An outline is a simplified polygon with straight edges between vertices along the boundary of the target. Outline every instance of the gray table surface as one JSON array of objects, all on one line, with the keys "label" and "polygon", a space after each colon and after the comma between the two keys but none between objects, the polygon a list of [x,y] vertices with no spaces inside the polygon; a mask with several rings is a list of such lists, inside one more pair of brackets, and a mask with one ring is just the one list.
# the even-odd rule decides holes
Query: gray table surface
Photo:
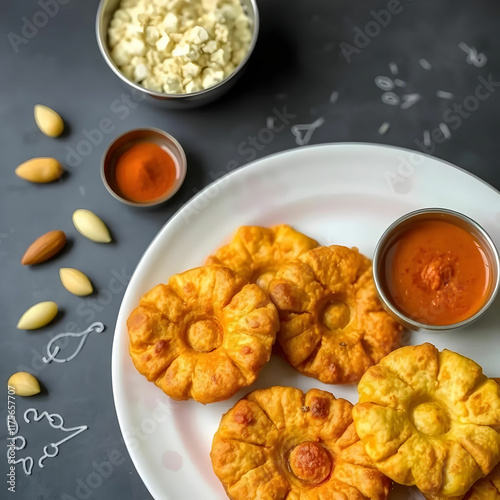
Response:
[{"label": "gray table surface", "polygon": [[[38,16],[43,2],[2,0],[0,11],[0,120],[1,179],[0,184],[0,325],[1,379],[4,385],[11,374],[21,369],[34,373],[43,385],[43,393],[31,399],[16,397],[16,411],[21,433],[29,443],[17,456],[41,457],[43,445],[61,437],[61,431],[51,430],[45,420],[27,425],[21,417],[28,407],[62,415],[67,426],[88,425],[89,429],[61,446],[59,455],[35,466],[28,478],[17,465],[15,494],[9,493],[5,481],[0,488],[0,498],[45,499],[151,499],[131,462],[119,429],[112,398],[110,361],[114,326],[124,289],[140,257],[156,233],[182,204],[218,176],[258,158],[297,146],[291,125],[312,123],[321,116],[326,121],[313,134],[309,144],[352,141],[381,143],[421,150],[424,130],[432,131],[448,118],[452,137],[446,140],[436,131],[429,152],[467,170],[500,189],[499,151],[500,81],[500,4],[494,0],[449,0],[433,1],[259,0],[262,29],[258,45],[243,78],[227,96],[206,108],[184,111],[167,111],[130,100],[130,92],[107,67],[97,48],[93,27],[98,0],[66,0],[46,23],[22,41],[11,34],[22,36],[23,25]],[[122,131],[143,126],[159,127],[173,134],[184,146],[188,159],[188,176],[181,190],[171,202],[154,210],[137,210],[120,204],[107,193],[98,175],[101,156],[107,144]],[[95,319],[104,322],[108,331],[89,340],[80,354],[71,363],[46,365],[40,360],[50,336],[67,330],[82,331]],[[65,230],[71,240],[66,251],[56,259],[34,268],[20,266],[20,256],[37,236],[55,228]],[[15,177],[15,166],[35,156],[55,156],[65,163],[68,173],[59,183],[38,186]],[[75,208],[88,208],[101,215],[112,230],[116,243],[99,246],[81,237],[72,226],[71,215]],[[62,311],[56,321],[40,331],[17,331],[16,322],[27,307],[42,300],[56,300]],[[389,63],[396,63],[406,86],[394,89],[398,95],[418,93],[422,100],[407,109],[383,103],[374,77],[391,75]],[[32,109],[37,102],[54,107],[65,118],[69,132],[57,140],[44,137],[35,126]],[[75,267],[89,273],[99,293],[87,299],[72,296],[62,288],[58,275],[59,267]],[[286,127],[267,144],[254,140],[276,111],[293,115]],[[81,142],[105,118],[113,131],[106,131],[87,151]],[[481,68],[467,61],[467,55],[457,46],[462,42],[488,57]],[[490,81],[489,96],[480,102],[473,97],[480,77]],[[390,21],[375,21],[377,11],[393,9]],[[89,153],[79,161],[67,157],[69,148]],[[1,392],[2,419],[6,416],[7,392]],[[453,100],[438,98],[436,91],[452,92]],[[385,136],[377,132],[384,121],[391,125]],[[418,60],[426,59],[433,67],[426,71]],[[7,433],[2,423],[0,435],[5,446]],[[338,92],[337,102],[331,103],[333,92]],[[467,113],[453,106],[467,106]],[[0,461],[5,472],[7,458]]]}]

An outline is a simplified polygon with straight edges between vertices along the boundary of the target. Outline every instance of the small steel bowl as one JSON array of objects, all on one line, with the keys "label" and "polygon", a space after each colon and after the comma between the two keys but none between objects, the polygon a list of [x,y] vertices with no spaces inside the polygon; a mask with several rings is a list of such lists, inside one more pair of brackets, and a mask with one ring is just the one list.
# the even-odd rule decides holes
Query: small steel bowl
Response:
[{"label": "small steel bowl", "polygon": [[[128,205],[138,207],[150,207],[162,204],[174,196],[181,186],[185,178],[187,170],[187,162],[184,150],[178,141],[169,134],[161,130],[154,128],[132,129],[113,140],[104,153],[101,162],[101,178],[108,192],[118,200]],[[116,182],[115,173],[116,162],[119,157],[132,146],[141,142],[149,142],[156,143],[170,154],[174,160],[177,170],[177,174],[175,182],[171,189],[162,197],[149,202],[139,202],[131,201],[121,194]]]},{"label": "small steel bowl", "polygon": [[210,103],[223,95],[235,84],[254,49],[257,41],[259,30],[259,17],[257,5],[255,0],[240,0],[244,11],[249,18],[252,31],[252,37],[247,54],[237,68],[221,82],[209,88],[196,92],[184,94],[170,94],[152,91],[143,87],[126,77],[117,67],[111,56],[108,41],[108,27],[115,11],[118,7],[121,0],[101,0],[98,8],[96,20],[96,33],[98,45],[102,55],[108,65],[117,76],[130,87],[134,89],[150,101],[170,109],[188,109],[198,107]]},{"label": "small steel bowl", "polygon": [[[462,327],[468,325],[480,317],[494,301],[500,286],[500,260],[498,251],[490,237],[480,225],[465,215],[451,210],[438,208],[428,208],[411,212],[399,218],[385,230],[376,247],[373,262],[373,268],[374,280],[378,295],[386,311],[399,322],[411,330],[418,331],[422,329],[439,332]],[[452,223],[468,232],[478,241],[489,264],[490,270],[490,284],[488,294],[481,309],[470,317],[460,322],[448,325],[438,325],[424,324],[409,317],[397,307],[389,294],[385,276],[385,267],[388,250],[399,235],[417,221],[427,221],[434,220]]]}]

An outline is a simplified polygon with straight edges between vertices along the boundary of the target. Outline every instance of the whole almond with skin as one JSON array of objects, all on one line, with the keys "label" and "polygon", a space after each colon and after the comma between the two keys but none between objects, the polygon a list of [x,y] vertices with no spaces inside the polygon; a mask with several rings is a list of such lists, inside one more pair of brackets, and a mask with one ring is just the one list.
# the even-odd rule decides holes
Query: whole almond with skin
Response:
[{"label": "whole almond with skin", "polygon": [[49,259],[58,253],[66,244],[66,236],[64,232],[59,230],[53,230],[55,231],[50,231],[41,236],[30,245],[21,259],[21,264],[26,265],[32,265],[41,263]]},{"label": "whole almond with skin", "polygon": [[70,268],[61,268],[59,272],[61,281],[64,287],[71,293],[78,296],[85,296],[91,294],[93,291],[93,287],[91,282],[89,278],[82,272],[76,269]]},{"label": "whole almond with skin", "polygon": [[17,372],[10,377],[8,381],[8,386],[12,387],[15,391],[15,395],[20,396],[32,396],[40,393],[40,385],[37,379],[31,374],[27,372]]},{"label": "whole almond with skin", "polygon": [[62,134],[64,127],[64,123],[60,115],[56,112],[50,108],[44,105],[38,104],[34,106],[34,115],[35,121],[40,130],[46,135],[50,137],[56,137]]},{"label": "whole almond with skin", "polygon": [[42,328],[52,321],[58,313],[58,307],[56,303],[51,301],[45,301],[36,304],[29,308],[21,317],[17,325],[18,329],[30,330]]},{"label": "whole almond with skin", "polygon": [[101,219],[95,214],[89,210],[85,209],[77,209],[73,214],[72,220],[76,228],[82,235],[95,242],[102,243],[108,243],[112,241],[111,236],[107,227]]},{"label": "whole almond with skin", "polygon": [[63,173],[63,169],[59,161],[54,158],[46,157],[41,157],[28,160],[17,167],[15,171],[16,175],[25,180],[35,183],[47,183],[52,182],[60,178]]}]

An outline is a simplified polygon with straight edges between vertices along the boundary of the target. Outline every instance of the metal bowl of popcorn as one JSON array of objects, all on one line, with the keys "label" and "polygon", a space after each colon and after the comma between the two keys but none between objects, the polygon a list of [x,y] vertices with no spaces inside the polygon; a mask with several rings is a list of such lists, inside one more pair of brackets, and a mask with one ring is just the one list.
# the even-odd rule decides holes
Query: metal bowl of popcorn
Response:
[{"label": "metal bowl of popcorn", "polygon": [[206,104],[226,93],[236,81],[254,49],[259,32],[259,16],[255,0],[167,0],[160,2],[156,0],[101,0],[97,13],[96,26],[98,45],[107,64],[122,81],[150,100],[170,108],[191,108]]}]

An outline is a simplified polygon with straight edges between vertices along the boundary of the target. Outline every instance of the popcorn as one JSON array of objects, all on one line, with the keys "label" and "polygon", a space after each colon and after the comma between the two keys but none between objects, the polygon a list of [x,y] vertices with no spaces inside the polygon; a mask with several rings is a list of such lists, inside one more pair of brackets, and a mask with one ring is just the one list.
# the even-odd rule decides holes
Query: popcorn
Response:
[{"label": "popcorn", "polygon": [[200,74],[202,69],[199,65],[190,62],[182,66],[182,72],[184,79],[191,80]]},{"label": "popcorn", "polygon": [[155,45],[158,51],[164,51],[167,47],[170,41],[170,37],[166,34],[165,34],[157,41]]},{"label": "popcorn", "polygon": [[209,36],[207,32],[203,27],[199,26],[196,26],[190,30],[187,34],[188,40],[196,44],[200,44],[208,40]]},{"label": "popcorn", "polygon": [[217,50],[218,45],[216,41],[214,40],[209,40],[204,46],[202,50],[207,53],[210,54],[211,54]]},{"label": "popcorn", "polygon": [[124,75],[150,90],[175,94],[196,92],[208,88],[221,82],[234,71],[246,56],[252,36],[249,19],[244,13],[238,0],[122,0],[112,19],[108,32],[111,56]]}]

